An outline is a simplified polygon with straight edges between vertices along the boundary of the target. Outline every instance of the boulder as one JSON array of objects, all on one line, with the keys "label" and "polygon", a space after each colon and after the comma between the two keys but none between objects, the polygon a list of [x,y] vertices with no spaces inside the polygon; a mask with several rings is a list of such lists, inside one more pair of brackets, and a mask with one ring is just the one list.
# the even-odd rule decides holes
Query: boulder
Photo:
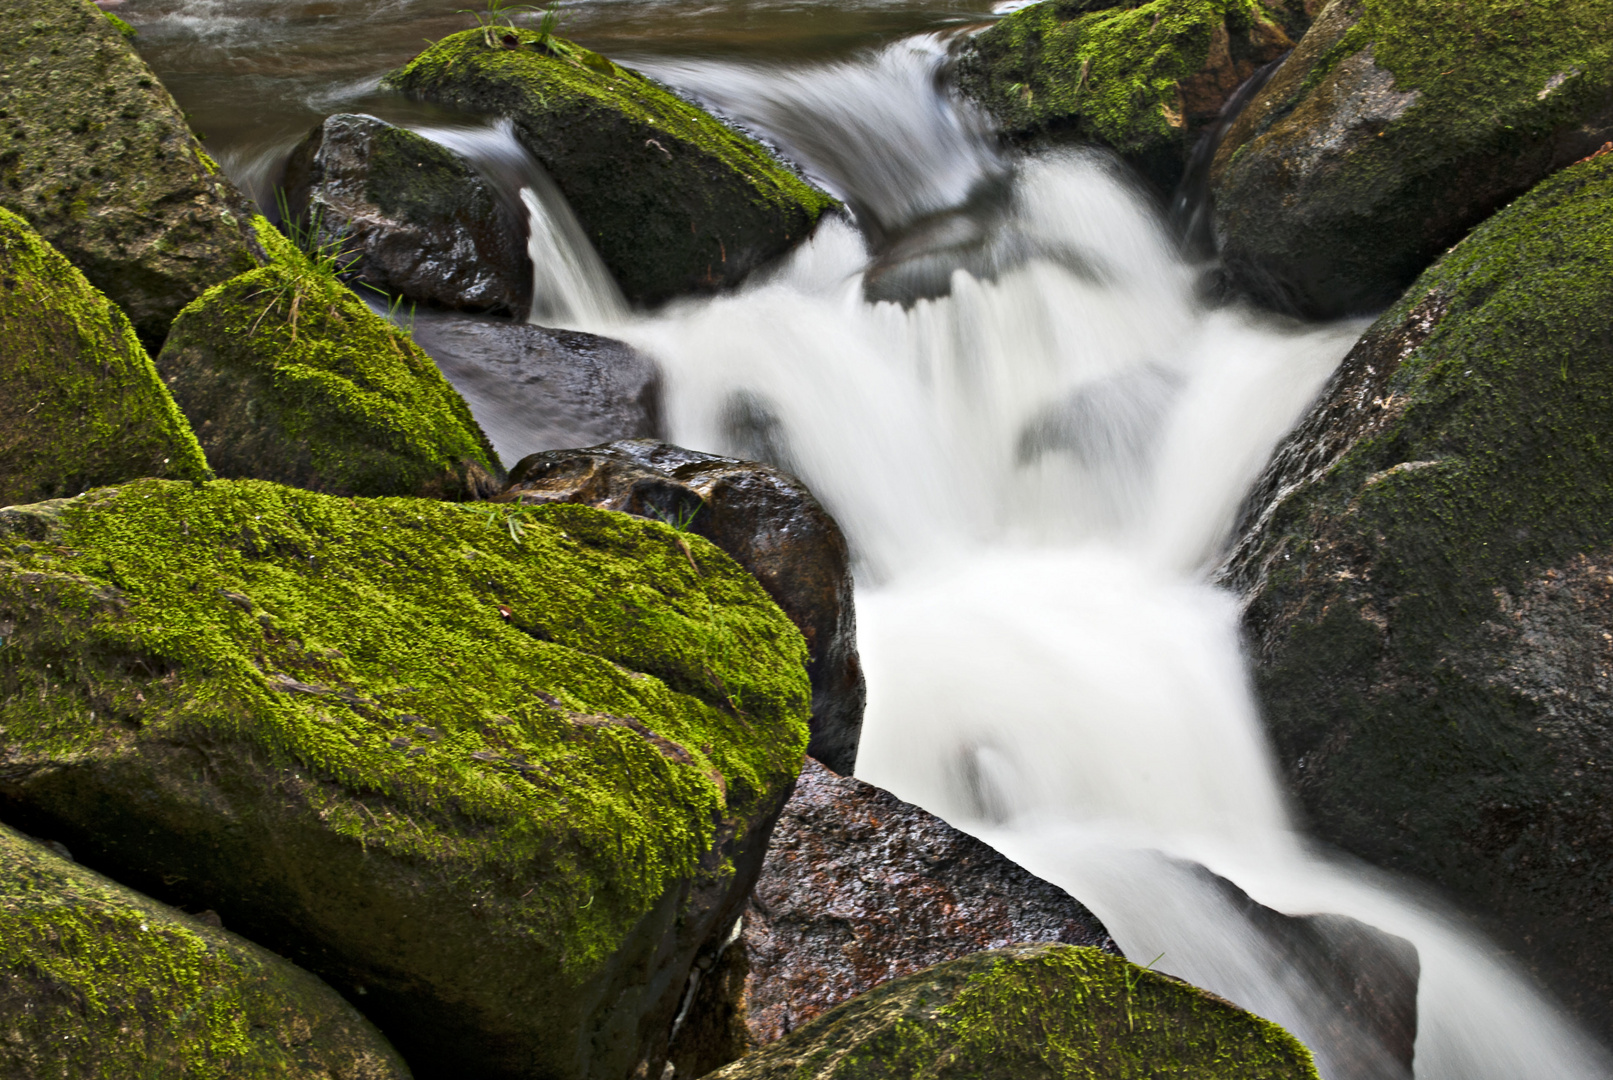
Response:
[{"label": "boulder", "polygon": [[73,863],[40,844],[0,824],[0,1072],[12,1080],[56,1080],[63,1077],[210,1076],[262,1080],[408,1080],[410,1072],[389,1044],[355,1009],[319,979],[234,934],[168,908]]},{"label": "boulder", "polygon": [[254,267],[263,259],[250,222],[251,207],[201,148],[173,99],[134,50],[127,36],[91,0],[9,0],[0,7],[0,118],[0,205],[22,216],[128,314],[144,344],[155,354],[176,314],[209,287]]},{"label": "boulder", "polygon": [[416,312],[409,321],[411,338],[435,360],[439,370],[464,398],[502,459],[513,461],[536,451],[590,446],[622,439],[658,438],[663,435],[661,373],[653,360],[624,343],[584,332],[553,329],[501,320]]},{"label": "boulder", "polygon": [[482,114],[511,117],[516,136],[552,176],[629,301],[651,305],[683,293],[708,293],[734,285],[753,269],[781,255],[809,235],[822,214],[836,205],[834,199],[804,182],[761,145],[636,72],[560,38],[536,30],[500,27],[472,29],[446,38],[388,77],[388,84],[414,97]]},{"label": "boulder", "polygon": [[147,475],[200,480],[211,477],[201,450],[125,316],[17,215],[0,208],[0,506],[76,494],[95,486]]},{"label": "boulder", "polygon": [[779,1038],[839,1004],[892,979],[977,952],[1025,942],[1049,942],[1096,947],[1117,955],[1120,951],[1097,918],[1067,892],[1031,874],[983,842],[868,783],[834,774],[809,758],[776,828],[733,951],[745,954],[735,1007],[713,1009],[720,1030],[734,1031],[729,1015],[742,1017],[744,1038],[719,1059],[687,1060],[680,1050],[716,1050],[717,1039],[704,1038],[693,1014],[672,1053],[679,1075],[697,1076]]},{"label": "boulder", "polygon": [[1613,861],[1613,807],[1605,798],[1613,763],[1613,535],[1613,153],[1560,172],[1481,226],[1435,264],[1356,344],[1308,417],[1278,451],[1245,507],[1238,543],[1221,572],[1221,581],[1242,593],[1260,708],[1292,790],[1319,836],[1379,865],[1431,882],[1481,914],[1590,1022],[1613,1031],[1613,941],[1605,931],[1613,886],[1599,868]]},{"label": "boulder", "polygon": [[893,981],[841,1005],[780,1040],[710,1075],[715,1080],[883,1080],[893,1077],[965,1076],[991,1080],[1022,1080],[1026,1077],[1147,1077],[1210,1080],[1317,1080],[1310,1053],[1282,1028],[1176,979],[1143,969],[1098,949],[1052,944],[1031,944],[972,954]]},{"label": "boulder", "polygon": [[739,915],[806,748],[809,692],[801,636],[749,575],[713,545],[660,524],[579,506],[480,508],[426,499],[345,499],[251,480],[189,484],[145,479],[72,499],[0,511],[0,729],[0,809],[17,827],[64,842],[84,863],[177,907],[216,910],[226,925],[320,976],[366,1013],[423,1078],[622,1080],[639,1069],[656,1078],[696,953],[724,937]]},{"label": "boulder", "polygon": [[956,65],[959,88],[995,116],[1005,136],[1016,142],[1085,142],[1109,146],[1139,170],[1163,194],[1170,194],[1182,177],[1192,146],[1216,121],[1225,102],[1260,68],[1286,54],[1307,28],[1309,3],[1293,0],[1044,0],[1011,13],[967,42]]},{"label": "boulder", "polygon": [[1380,0],[1331,0],[1294,52],[1226,131],[1211,168],[1214,233],[1232,283],[1267,306],[1313,318],[1376,312],[1392,302],[1438,255],[1484,219],[1549,174],[1587,155],[1613,136],[1613,8],[1600,0],[1584,0],[1531,8],[1441,0],[1409,4]]},{"label": "boulder", "polygon": [[406,333],[372,311],[338,280],[333,260],[308,258],[260,218],[260,233],[274,256],[270,263],[213,288],[180,313],[156,364],[220,477],[262,479],[342,495],[410,495],[456,499],[483,497],[497,492],[498,459],[464,402]]},{"label": "boulder", "polygon": [[865,700],[865,683],[856,649],[853,585],[848,546],[836,522],[799,480],[769,465],[706,454],[647,440],[624,440],[604,446],[531,455],[516,464],[501,500],[529,504],[572,501],[666,521],[680,532],[705,536],[752,574],[801,631],[807,642],[812,690],[811,755],[834,771],[850,776],[854,769]]},{"label": "boulder", "polygon": [[524,317],[531,302],[532,274],[523,219],[462,156],[422,136],[367,115],[336,114],[319,125],[290,156],[284,179],[288,210],[319,242],[340,251],[342,269],[376,290],[411,301],[456,309]]}]

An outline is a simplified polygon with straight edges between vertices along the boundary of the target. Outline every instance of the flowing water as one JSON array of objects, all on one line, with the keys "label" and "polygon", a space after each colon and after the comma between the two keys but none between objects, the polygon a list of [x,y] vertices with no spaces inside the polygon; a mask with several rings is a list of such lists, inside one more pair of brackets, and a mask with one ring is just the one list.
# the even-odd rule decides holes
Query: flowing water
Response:
[{"label": "flowing water", "polygon": [[[870,691],[858,774],[976,833],[1089,904],[1132,958],[1189,979],[1280,1022],[1317,1047],[1323,1075],[1342,1075],[1318,991],[1196,866],[1207,867],[1280,912],[1345,914],[1416,943],[1421,964],[1416,1074],[1424,1080],[1566,1080],[1613,1075],[1604,1054],[1454,916],[1371,869],[1316,852],[1294,827],[1250,693],[1233,600],[1205,583],[1243,492],[1363,327],[1358,323],[1306,327],[1202,303],[1155,210],[1102,155],[1073,153],[1005,160],[982,123],[940,90],[941,30],[987,13],[940,3],[729,4],[598,2],[568,9],[567,31],[684,89],[768,138],[849,204],[853,216],[829,220],[786,262],[737,293],[632,315],[607,286],[542,170],[515,162],[503,181],[530,212],[544,318],[629,339],[664,366],[669,436],[692,448],[770,459],[800,474],[842,522],[857,556],[859,638]],[[474,127],[377,94],[376,76],[459,24],[425,1],[272,3],[267,0],[136,0],[121,12],[142,27],[147,54],[187,107],[207,100],[220,157],[260,192],[276,157],[328,111],[363,109],[411,124],[497,171],[514,144],[496,127]]]}]

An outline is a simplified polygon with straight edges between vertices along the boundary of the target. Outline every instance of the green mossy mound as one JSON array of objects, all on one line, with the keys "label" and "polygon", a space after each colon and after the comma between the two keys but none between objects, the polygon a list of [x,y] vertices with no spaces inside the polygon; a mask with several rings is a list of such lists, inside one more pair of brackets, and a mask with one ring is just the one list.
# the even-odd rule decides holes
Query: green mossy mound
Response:
[{"label": "green mossy mound", "polygon": [[1225,574],[1250,600],[1246,621],[1263,711],[1294,790],[1320,836],[1372,861],[1431,881],[1502,922],[1527,959],[1546,969],[1554,990],[1607,1030],[1613,993],[1613,946],[1605,921],[1613,901],[1613,807],[1606,798],[1613,761],[1613,698],[1607,691],[1613,627],[1613,154],[1558,173],[1480,227],[1431,268],[1362,338],[1309,418],[1284,446],[1249,504],[1249,528]]},{"label": "green mossy mound", "polygon": [[211,1080],[408,1080],[410,1073],[396,1053],[362,1016],[320,980],[233,934],[185,916],[72,863],[32,841],[0,825],[0,1071],[10,1080],[122,1080],[137,1077],[182,1077]]},{"label": "green mossy mound", "polygon": [[766,1047],[710,1075],[715,1080],[884,1080],[913,1077],[983,1080],[1024,1080],[1028,1077],[1136,1080],[1178,1077],[1211,1080],[1317,1080],[1310,1052],[1283,1029],[1176,979],[1143,970],[1098,949],[1058,945],[1020,945],[953,960],[885,984],[838,1007]]},{"label": "green mossy mound", "polygon": [[415,97],[484,114],[512,117],[517,137],[549,171],[629,301],[652,304],[682,293],[710,292],[730,285],[808,236],[823,213],[836,205],[832,198],[801,180],[763,147],[641,75],[560,38],[525,29],[468,30],[445,39],[387,78],[390,85]]},{"label": "green mossy mound", "polygon": [[1097,142],[1117,151],[1167,194],[1182,176],[1189,150],[1237,87],[1257,70],[1291,48],[1308,23],[1300,0],[1044,0],[1012,13],[970,41],[958,63],[959,88],[988,109],[1011,139]]},{"label": "green mossy mound", "polygon": [[370,496],[401,495],[456,499],[485,497],[496,492],[497,457],[466,404],[409,335],[372,311],[335,277],[332,265],[319,266],[259,218],[259,229],[273,261],[209,290],[178,317],[156,364],[179,406],[190,421],[214,469],[222,477],[263,479],[333,494]]},{"label": "green mossy mound", "polygon": [[201,480],[212,477],[194,436],[161,381],[125,316],[22,219],[0,207],[0,506],[78,494],[92,487],[143,476]]},{"label": "green mossy mound", "polygon": [[0,136],[0,205],[21,215],[130,316],[143,342],[155,352],[176,313],[210,286],[258,265],[262,255],[250,227],[248,204],[204,154],[175,103],[120,29],[89,0],[6,0],[0,12]]},{"label": "green mossy mound", "polygon": [[1430,262],[1474,226],[1547,175],[1590,154],[1613,136],[1613,0],[1558,0],[1548,5],[1519,0],[1332,0],[1292,56],[1236,120],[1220,147],[1212,171],[1216,234],[1228,267],[1246,290],[1275,307],[1317,317],[1378,310],[1393,301]]},{"label": "green mossy mound", "polygon": [[579,506],[492,509],[419,499],[348,500],[246,480],[193,485],[151,480],[0,513],[0,790],[19,826],[64,840],[86,862],[176,905],[218,910],[226,924],[322,976],[376,1021],[421,1077],[622,1079],[646,1059],[655,1075],[696,952],[732,925],[758,872],[766,837],[803,761],[810,696],[802,637],[751,576],[707,541],[654,522]]}]

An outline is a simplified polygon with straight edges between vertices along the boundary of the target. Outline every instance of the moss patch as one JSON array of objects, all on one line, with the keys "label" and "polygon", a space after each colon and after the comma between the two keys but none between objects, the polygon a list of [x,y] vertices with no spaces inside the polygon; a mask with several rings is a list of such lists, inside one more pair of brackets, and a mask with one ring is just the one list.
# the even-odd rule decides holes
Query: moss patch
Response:
[{"label": "moss patch", "polygon": [[0,825],[0,1071],[13,1080],[77,1080],[172,1076],[211,1080],[407,1080],[410,1072],[378,1032],[328,986],[278,957],[238,937],[169,909],[76,865]]},{"label": "moss patch", "polygon": [[262,258],[248,221],[248,204],[225,178],[208,168],[180,110],[133,48],[119,24],[88,0],[7,0],[0,15],[0,101],[0,204],[25,218],[130,316],[143,342],[155,352],[177,312],[209,286],[251,268]]},{"label": "moss patch", "polygon": [[876,1080],[897,1076],[1021,1080],[1025,1077],[1100,1077],[1116,1080],[1168,1077],[1239,1080],[1313,1080],[1317,1075],[1309,1052],[1283,1029],[1185,983],[1137,967],[1097,949],[1056,945],[1021,945],[953,960],[883,985],[840,1006],[772,1044],[711,1075],[718,1080]]},{"label": "moss patch", "polygon": [[737,282],[752,269],[802,241],[835,201],[799,178],[759,144],[630,69],[572,43],[529,29],[468,30],[445,39],[387,78],[390,85],[414,96],[485,114],[512,116],[519,139],[549,170],[627,297],[652,304],[682,292],[708,291]]},{"label": "moss patch", "polygon": [[321,268],[258,218],[272,262],[209,290],[178,317],[156,364],[220,476],[265,479],[338,494],[375,495],[405,494],[452,498],[479,497],[494,493],[497,459],[466,404],[407,334],[370,310],[335,277],[329,266]]},{"label": "moss patch", "polygon": [[127,318],[18,216],[0,208],[0,506],[76,494],[95,486],[146,475],[200,480],[212,477],[198,444],[135,335]]},{"label": "moss patch", "polygon": [[229,924],[311,968],[362,1005],[423,1075],[621,1077],[664,1040],[696,950],[740,911],[769,829],[803,760],[810,695],[802,637],[750,576],[708,542],[641,519],[574,506],[492,511],[423,499],[345,500],[253,481],[189,485],[145,480],[69,502],[7,511],[0,547],[0,778],[3,794],[85,857],[174,902],[216,908]]}]

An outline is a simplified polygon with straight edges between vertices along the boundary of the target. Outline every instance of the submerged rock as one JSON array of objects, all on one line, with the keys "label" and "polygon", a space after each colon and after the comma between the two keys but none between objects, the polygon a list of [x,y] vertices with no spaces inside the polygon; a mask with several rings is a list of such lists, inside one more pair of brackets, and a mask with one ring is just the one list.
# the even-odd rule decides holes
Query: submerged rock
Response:
[{"label": "submerged rock", "polygon": [[1192,986],[1092,948],[1037,943],[978,953],[890,982],[841,1005],[776,1042],[712,1074],[713,1080],[883,1080],[894,1077],[965,1076],[991,1080],[1020,1080],[1031,1076],[1160,1077],[1206,1080],[1316,1080],[1310,1053],[1283,1029]]},{"label": "submerged rock", "polygon": [[422,499],[348,500],[250,480],[192,485],[146,479],[71,500],[0,510],[0,729],[0,798],[18,826],[64,841],[80,859],[172,904],[216,910],[227,925],[318,974],[366,1012],[423,1078],[621,1080],[639,1067],[656,1077],[693,959],[734,925],[760,865],[767,835],[801,765],[809,697],[802,637],[748,574],[709,542],[648,521],[578,506],[480,508]]},{"label": "submerged rock", "polygon": [[1444,256],[1357,343],[1309,416],[1282,446],[1246,506],[1240,539],[1221,576],[1247,598],[1245,622],[1263,714],[1292,789],[1318,835],[1370,861],[1429,881],[1501,924],[1503,935],[1587,1019],[1613,1031],[1613,946],[1605,927],[1613,888],[1598,868],[1613,861],[1613,808],[1605,797],[1613,763],[1613,538],[1613,160],[1613,153],[1564,170],[1485,223]]},{"label": "submerged rock", "polygon": [[524,28],[472,29],[440,41],[387,79],[390,85],[412,96],[483,114],[510,116],[517,138],[551,174],[628,300],[651,305],[679,294],[710,292],[735,284],[756,267],[783,254],[807,236],[834,200],[797,177],[765,148],[634,71],[562,39]]},{"label": "submerged rock", "polygon": [[1613,9],[1599,0],[1581,0],[1528,8],[1438,0],[1407,4],[1381,0],[1331,0],[1295,51],[1230,126],[1212,164],[1213,228],[1227,269],[1236,285],[1270,307],[1318,318],[1375,311],[1390,303],[1430,262],[1476,224],[1550,173],[1586,156],[1613,136]]},{"label": "submerged rock", "polygon": [[529,504],[572,501],[666,521],[680,531],[705,536],[751,572],[801,631],[807,642],[812,693],[810,754],[833,770],[849,776],[855,767],[866,688],[857,652],[849,550],[837,523],[799,480],[769,465],[706,454],[647,440],[625,440],[603,446],[530,455],[511,469],[509,488],[499,499]]},{"label": "submerged rock", "polygon": [[369,309],[336,278],[333,265],[317,265],[260,219],[260,231],[273,253],[273,262],[208,291],[177,318],[156,364],[220,477],[262,479],[343,495],[411,495],[457,499],[485,497],[497,491],[498,460],[465,403],[408,335]]},{"label": "submerged rock", "polygon": [[700,1039],[695,1019],[672,1055],[681,1075],[698,1075],[785,1035],[842,1002],[890,980],[947,960],[1016,943],[1054,942],[1120,952],[1098,919],[1067,892],[1029,873],[981,841],[959,831],[929,813],[859,780],[834,774],[809,758],[777,826],[733,951],[743,953],[741,981],[729,1012],[717,1002],[704,1003],[722,1030],[729,1015],[742,1017],[742,1041],[731,1036],[726,1055],[702,1061],[679,1057],[685,1042],[710,1054],[719,1047],[717,1038]]},{"label": "submerged rock", "polygon": [[439,370],[466,400],[500,456],[512,461],[537,451],[596,445],[622,439],[657,438],[663,435],[661,375],[653,360],[624,343],[592,334],[503,321],[418,312],[409,321],[411,338],[435,360]]},{"label": "submerged rock", "polygon": [[1307,5],[1298,0],[1045,0],[1011,13],[967,43],[956,68],[960,90],[990,110],[1006,136],[1016,141],[1074,141],[1099,143],[1116,150],[1166,195],[1177,186],[1194,143],[1217,119],[1223,106],[1245,80],[1290,49],[1308,25]]},{"label": "submerged rock", "polygon": [[367,115],[338,114],[328,118],[291,154],[284,181],[289,211],[308,228],[317,224],[317,240],[340,249],[343,269],[377,290],[412,301],[463,310],[525,317],[531,299],[532,272],[522,219],[462,156],[422,136]]},{"label": "submerged rock", "polygon": [[250,224],[248,204],[201,149],[175,102],[119,29],[89,0],[6,0],[0,12],[0,133],[0,205],[22,216],[130,316],[145,346],[156,351],[176,313],[210,286],[253,268],[263,257]]},{"label": "submerged rock", "polygon": [[212,476],[194,436],[163,384],[125,315],[85,280],[84,276],[19,217],[0,208],[0,506],[76,494],[94,486],[144,476],[202,480]]},{"label": "submerged rock", "polygon": [[133,893],[0,824],[0,1072],[12,1080],[54,1080],[65,1077],[215,1076],[259,1080],[408,1080],[410,1072],[387,1042],[356,1010],[320,980],[246,940]]}]

